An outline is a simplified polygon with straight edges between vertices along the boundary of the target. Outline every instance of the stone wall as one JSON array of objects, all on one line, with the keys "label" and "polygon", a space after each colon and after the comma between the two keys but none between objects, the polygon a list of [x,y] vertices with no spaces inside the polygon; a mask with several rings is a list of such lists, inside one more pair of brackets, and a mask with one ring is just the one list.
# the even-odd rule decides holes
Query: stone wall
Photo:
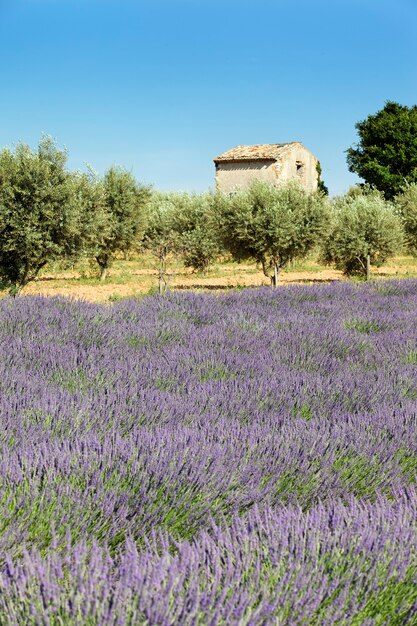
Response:
[{"label": "stone wall", "polygon": [[277,182],[277,177],[276,162],[269,160],[253,160],[255,161],[233,162],[226,162],[217,164],[216,169],[216,190],[226,193],[229,193],[247,188],[255,180],[262,180],[274,184]]},{"label": "stone wall", "polygon": [[295,145],[290,147],[284,151],[279,162],[276,163],[277,177],[278,181],[284,183],[292,179],[298,180],[307,191],[315,191],[317,187],[318,176],[316,167],[317,163],[317,159],[307,150],[302,146]]}]

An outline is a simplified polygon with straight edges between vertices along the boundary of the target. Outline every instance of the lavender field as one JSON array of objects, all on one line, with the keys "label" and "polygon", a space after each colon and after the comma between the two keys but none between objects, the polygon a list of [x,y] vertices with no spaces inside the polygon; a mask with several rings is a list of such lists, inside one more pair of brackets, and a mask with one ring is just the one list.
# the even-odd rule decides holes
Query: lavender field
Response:
[{"label": "lavender field", "polygon": [[198,626],[325,625],[368,626],[417,624],[417,280],[360,284],[346,283],[321,286],[254,289],[217,296],[182,293],[119,302],[107,307],[59,298],[8,298],[0,301],[0,588],[0,625],[101,625]]}]

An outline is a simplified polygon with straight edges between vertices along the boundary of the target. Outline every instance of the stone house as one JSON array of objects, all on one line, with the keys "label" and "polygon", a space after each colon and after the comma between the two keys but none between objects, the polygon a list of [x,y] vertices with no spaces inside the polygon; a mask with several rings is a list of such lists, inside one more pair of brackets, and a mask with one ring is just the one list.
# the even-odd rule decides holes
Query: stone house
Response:
[{"label": "stone house", "polygon": [[307,191],[316,191],[318,183],[317,158],[299,142],[277,144],[266,144],[247,146],[238,146],[220,155],[214,159],[216,171],[216,189],[222,192],[229,193],[247,188],[255,179],[265,181],[275,185],[279,185],[293,179],[298,180]]}]

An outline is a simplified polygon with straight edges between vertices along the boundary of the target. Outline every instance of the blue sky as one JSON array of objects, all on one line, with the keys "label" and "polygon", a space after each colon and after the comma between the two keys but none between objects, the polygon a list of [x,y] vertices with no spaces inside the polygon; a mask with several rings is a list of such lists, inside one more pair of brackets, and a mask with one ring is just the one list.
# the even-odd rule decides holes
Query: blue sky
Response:
[{"label": "blue sky", "polygon": [[358,180],[347,168],[344,151],[356,141],[355,123],[382,108],[388,99],[410,106],[417,103],[417,2],[411,0],[7,0],[0,0],[0,147],[12,146],[21,140],[35,148],[42,133],[50,134],[69,151],[69,167],[82,169],[88,162],[101,174],[113,163],[129,168],[141,182],[152,183],[157,190],[204,191],[214,187],[213,157],[239,144],[274,143],[299,140],[321,160],[324,179],[332,195],[341,193]]}]

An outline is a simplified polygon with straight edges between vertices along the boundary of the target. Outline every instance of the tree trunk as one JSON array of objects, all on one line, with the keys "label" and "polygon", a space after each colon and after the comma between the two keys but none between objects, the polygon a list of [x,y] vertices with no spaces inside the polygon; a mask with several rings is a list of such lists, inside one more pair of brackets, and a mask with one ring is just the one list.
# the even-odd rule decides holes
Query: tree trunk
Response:
[{"label": "tree trunk", "polygon": [[158,272],[159,284],[159,294],[164,294],[168,290],[169,284],[169,277],[167,271],[167,252],[165,247],[159,251],[159,268]]},{"label": "tree trunk", "polygon": [[25,264],[25,268],[24,273],[21,279],[17,285],[15,287],[13,291],[15,296],[19,295],[23,288],[29,281],[30,280],[29,275],[30,269],[29,264],[27,261]]},{"label": "tree trunk", "polygon": [[371,266],[370,259],[370,255],[368,254],[366,258],[366,280],[369,281],[370,279],[370,264]]},{"label": "tree trunk", "polygon": [[39,264],[32,269],[32,273],[30,273],[30,267],[28,261],[25,265],[24,273],[20,281],[11,286],[9,290],[9,294],[14,297],[19,296],[24,287],[30,282],[36,279],[40,270],[47,264],[47,260],[37,263]]},{"label": "tree trunk", "polygon": [[95,258],[100,268],[100,281],[105,281],[107,277],[111,258],[110,255],[106,254],[101,254],[95,257]]},{"label": "tree trunk", "polygon": [[274,272],[272,277],[271,275],[271,286],[274,288],[278,287],[279,270],[280,269],[277,262],[274,259],[273,264],[273,268]]}]

